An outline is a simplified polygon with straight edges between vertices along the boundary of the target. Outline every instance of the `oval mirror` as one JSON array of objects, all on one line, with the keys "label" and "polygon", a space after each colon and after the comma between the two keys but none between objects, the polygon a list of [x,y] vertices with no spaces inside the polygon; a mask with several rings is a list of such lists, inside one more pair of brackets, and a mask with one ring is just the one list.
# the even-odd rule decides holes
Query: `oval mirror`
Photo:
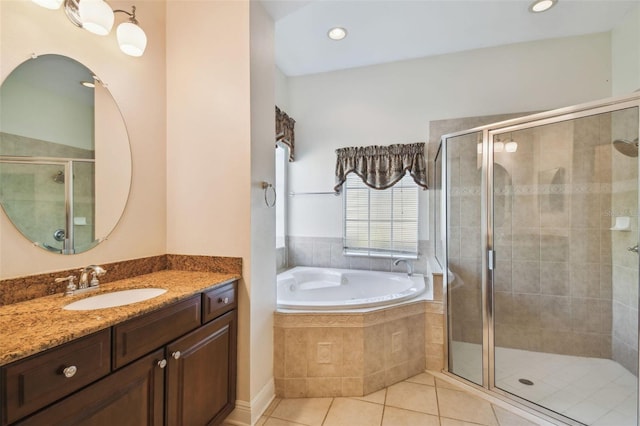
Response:
[{"label": "oval mirror", "polygon": [[103,241],[115,227],[121,216],[128,198],[131,176],[131,155],[126,127],[117,105],[108,90],[90,70],[75,60],[59,55],[42,55],[22,63],[5,80],[0,88],[0,203],[5,213],[20,232],[37,246],[55,253],[72,254],[86,251]]}]

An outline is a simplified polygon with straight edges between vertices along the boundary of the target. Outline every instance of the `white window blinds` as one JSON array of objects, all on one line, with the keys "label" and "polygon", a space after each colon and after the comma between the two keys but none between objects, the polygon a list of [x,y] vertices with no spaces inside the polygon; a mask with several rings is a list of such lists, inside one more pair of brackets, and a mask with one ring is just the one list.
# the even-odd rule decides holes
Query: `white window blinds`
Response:
[{"label": "white window blinds", "polygon": [[394,186],[385,190],[374,190],[367,187],[355,173],[349,173],[347,177],[344,188],[344,242],[345,254],[377,256],[384,257],[400,256],[407,257],[417,256],[418,250],[418,187],[411,176],[407,174]]}]

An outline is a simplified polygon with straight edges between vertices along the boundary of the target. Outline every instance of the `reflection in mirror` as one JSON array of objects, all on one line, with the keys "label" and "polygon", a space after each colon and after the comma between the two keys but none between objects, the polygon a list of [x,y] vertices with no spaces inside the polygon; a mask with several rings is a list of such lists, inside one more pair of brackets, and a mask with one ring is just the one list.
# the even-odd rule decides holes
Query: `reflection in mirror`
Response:
[{"label": "reflection in mirror", "polygon": [[52,252],[70,254],[86,251],[105,239],[118,222],[128,198],[131,173],[131,159],[126,129],[116,104],[108,91],[88,68],[72,59],[57,55],[44,55],[24,62],[6,78],[0,89],[0,203],[8,217],[20,232],[36,245]]}]

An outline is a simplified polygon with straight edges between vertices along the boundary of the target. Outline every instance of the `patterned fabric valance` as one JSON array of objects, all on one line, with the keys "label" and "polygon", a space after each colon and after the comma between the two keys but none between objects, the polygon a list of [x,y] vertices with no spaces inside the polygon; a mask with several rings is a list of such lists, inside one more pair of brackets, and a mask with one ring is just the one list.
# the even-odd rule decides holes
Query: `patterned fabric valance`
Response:
[{"label": "patterned fabric valance", "polygon": [[281,142],[289,147],[289,160],[290,162],[294,161],[295,133],[294,130],[295,120],[290,117],[276,106],[276,142]]},{"label": "patterned fabric valance", "polygon": [[357,174],[368,187],[381,190],[389,188],[399,181],[408,171],[413,178],[417,185],[427,189],[426,163],[424,150],[426,143],[414,143],[412,144],[398,144],[386,146],[351,147],[336,149],[337,159],[335,172],[336,180],[335,191],[340,192],[342,184],[345,182],[347,174],[352,172]]}]

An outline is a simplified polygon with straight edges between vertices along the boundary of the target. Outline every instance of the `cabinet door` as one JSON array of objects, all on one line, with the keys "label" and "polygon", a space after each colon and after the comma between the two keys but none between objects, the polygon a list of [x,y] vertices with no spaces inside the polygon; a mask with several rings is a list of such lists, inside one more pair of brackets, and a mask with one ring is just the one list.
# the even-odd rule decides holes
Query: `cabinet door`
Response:
[{"label": "cabinet door", "polygon": [[183,426],[218,425],[234,408],[236,394],[236,311],[232,311],[205,325],[167,346],[167,425]]},{"label": "cabinet door", "polygon": [[17,424],[27,426],[57,425],[108,426],[114,425],[123,426],[163,426],[164,392],[164,369],[158,365],[158,361],[163,360],[164,350],[158,350],[153,353],[137,361],[107,377],[32,416]]}]

